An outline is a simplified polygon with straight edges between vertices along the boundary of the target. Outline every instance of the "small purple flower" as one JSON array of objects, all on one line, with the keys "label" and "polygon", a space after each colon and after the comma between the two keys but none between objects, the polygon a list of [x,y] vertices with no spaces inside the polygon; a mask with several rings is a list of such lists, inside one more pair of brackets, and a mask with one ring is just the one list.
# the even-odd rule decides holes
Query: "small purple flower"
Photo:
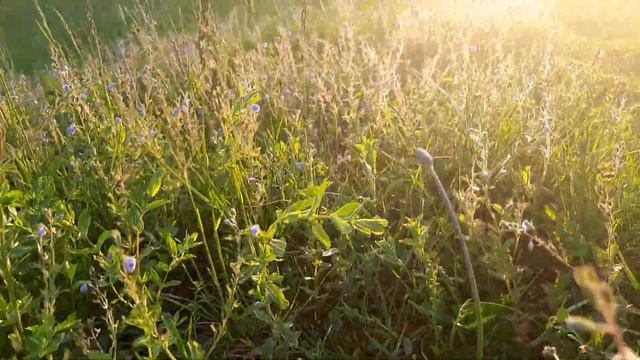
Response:
[{"label": "small purple flower", "polygon": [[66,132],[68,136],[72,136],[76,133],[77,129],[76,125],[72,124],[68,127],[67,126]]},{"label": "small purple flower", "polygon": [[253,236],[257,236],[261,231],[261,230],[260,226],[256,224],[257,225],[252,225],[249,230],[250,232]]},{"label": "small purple flower", "polygon": [[83,282],[79,289],[80,293],[83,295],[87,295],[89,291],[89,288],[87,282]]},{"label": "small purple flower", "polygon": [[142,117],[145,117],[146,116],[146,112],[145,109],[140,109],[139,111],[139,115]]},{"label": "small purple flower", "polygon": [[124,267],[127,274],[131,274],[135,271],[137,263],[137,262],[136,258],[128,256],[125,256],[123,260]]},{"label": "small purple flower", "polygon": [[122,118],[120,117],[115,117],[115,119],[114,119],[116,124],[118,124],[118,125],[122,123]]},{"label": "small purple flower", "polygon": [[115,89],[115,84],[111,84],[109,85],[108,85],[107,89],[109,92],[113,92]]},{"label": "small purple flower", "polygon": [[45,237],[47,235],[47,231],[46,227],[45,227],[41,225],[38,230],[38,236],[41,238]]},{"label": "small purple flower", "polygon": [[259,104],[253,104],[252,106],[251,104],[251,108],[250,106],[252,112],[256,113],[260,112],[261,108]]},{"label": "small purple flower", "polygon": [[257,183],[257,179],[254,177],[250,177],[247,179],[247,183],[250,185],[254,185],[253,184]]},{"label": "small purple flower", "polygon": [[66,84],[63,84],[62,88],[63,92],[69,92],[71,88],[69,84],[65,83]]},{"label": "small purple flower", "polygon": [[304,162],[295,162],[295,164],[294,164],[296,168],[296,169],[301,170],[303,170],[305,166]]},{"label": "small purple flower", "polygon": [[174,117],[178,117],[180,114],[180,108],[176,107],[171,114]]},{"label": "small purple flower", "polygon": [[218,138],[222,139],[224,136],[224,132],[222,128],[218,128],[217,130],[217,134]]}]

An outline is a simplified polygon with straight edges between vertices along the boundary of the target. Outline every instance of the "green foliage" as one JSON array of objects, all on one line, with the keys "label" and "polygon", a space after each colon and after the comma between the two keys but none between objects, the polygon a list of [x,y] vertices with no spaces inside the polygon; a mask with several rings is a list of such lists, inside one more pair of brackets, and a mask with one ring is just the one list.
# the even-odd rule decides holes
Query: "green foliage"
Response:
[{"label": "green foliage", "polygon": [[[480,290],[486,357],[538,358],[552,347],[561,358],[598,358],[612,352],[612,341],[601,332],[587,333],[567,325],[567,319],[598,327],[571,276],[574,266],[596,263],[607,284],[610,319],[617,302],[616,323],[629,347],[637,346],[638,246],[640,189],[637,79],[613,72],[598,59],[585,63],[576,59],[572,41],[547,23],[529,23],[524,13],[488,28],[418,1],[334,1],[290,3],[247,1],[232,9],[189,7],[174,29],[160,19],[152,1],[114,18],[115,2],[94,2],[97,28],[115,30],[121,25],[100,24],[99,14],[121,23],[126,57],[106,41],[79,44],[79,55],[53,9],[59,3],[40,4],[50,27],[42,46],[50,48],[53,64],[47,73],[27,79],[3,67],[0,76],[0,354],[22,358],[376,358],[467,358],[475,354],[474,330],[478,326],[452,228],[435,188],[414,157],[416,146],[426,147],[458,214],[470,250]],[[88,21],[85,8],[59,6],[70,32],[81,39],[76,21]]]}]

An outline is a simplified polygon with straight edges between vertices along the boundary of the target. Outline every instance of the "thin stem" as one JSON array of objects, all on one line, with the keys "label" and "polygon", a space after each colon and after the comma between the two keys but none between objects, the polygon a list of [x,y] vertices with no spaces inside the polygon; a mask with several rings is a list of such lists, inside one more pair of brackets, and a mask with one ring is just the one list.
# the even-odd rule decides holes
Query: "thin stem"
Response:
[{"label": "thin stem", "polygon": [[420,148],[417,153],[418,160],[429,169],[429,171],[435,182],[441,197],[447,208],[448,214],[459,242],[459,246],[462,251],[466,270],[475,306],[476,319],[477,325],[477,348],[476,355],[477,359],[483,359],[483,340],[484,334],[482,320],[482,312],[480,298],[474,271],[469,252],[466,243],[466,237],[462,232],[456,213],[445,189],[440,180],[438,175],[433,166],[433,159],[429,153]]}]

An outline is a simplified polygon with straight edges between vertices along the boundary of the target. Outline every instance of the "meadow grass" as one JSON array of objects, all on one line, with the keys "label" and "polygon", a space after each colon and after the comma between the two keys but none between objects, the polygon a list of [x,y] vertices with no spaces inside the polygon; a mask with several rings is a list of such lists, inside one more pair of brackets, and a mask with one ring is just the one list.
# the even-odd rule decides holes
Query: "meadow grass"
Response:
[{"label": "meadow grass", "polygon": [[[637,77],[607,66],[607,53],[593,49],[589,61],[568,42],[569,34],[550,17],[532,19],[529,9],[511,12],[495,22],[460,15],[427,1],[332,1],[280,7],[273,15],[252,16],[251,5],[240,5],[223,20],[202,5],[194,9],[198,31],[159,36],[152,19],[141,12],[132,15],[133,33],[115,49],[104,46],[96,36],[77,61],[51,34],[44,16],[40,25],[51,46],[52,64],[47,70],[28,78],[5,66],[0,72],[0,280],[0,353],[7,357],[46,358],[475,358],[478,350],[486,358],[601,358],[615,355],[621,339],[635,352],[640,348],[640,268],[640,132]],[[588,302],[573,278],[575,267],[592,263],[604,285],[590,288],[585,276],[575,278],[586,289],[608,288],[606,306]],[[457,233],[468,249],[477,282],[482,317],[477,315]],[[430,170],[438,175],[461,229],[450,220]],[[433,154],[432,166],[422,167],[414,152],[421,146]],[[615,319],[616,332],[597,322],[604,307],[605,322]],[[592,333],[571,325],[591,325]]]}]

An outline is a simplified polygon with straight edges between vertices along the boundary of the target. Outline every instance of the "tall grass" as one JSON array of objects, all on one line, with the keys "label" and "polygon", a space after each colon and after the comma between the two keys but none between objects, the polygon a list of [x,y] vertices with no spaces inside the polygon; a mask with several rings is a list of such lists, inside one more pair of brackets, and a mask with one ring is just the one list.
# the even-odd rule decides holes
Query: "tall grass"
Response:
[{"label": "tall grass", "polygon": [[[638,225],[640,194],[637,80],[603,68],[606,52],[586,63],[575,58],[558,23],[532,21],[528,12],[509,12],[509,22],[470,22],[434,5],[397,1],[342,1],[308,2],[303,18],[301,6],[279,8],[276,15],[256,17],[242,4],[223,21],[204,5],[196,7],[198,31],[159,36],[151,17],[135,17],[135,31],[116,49],[98,46],[83,54],[83,66],[73,66],[52,36],[52,65],[45,74],[28,79],[4,68],[0,73],[0,121],[5,150],[0,165],[0,352],[9,356],[40,358],[233,358],[237,357],[316,358],[473,358],[476,348],[476,327],[483,326],[485,358],[537,358],[544,353],[568,357],[599,357],[616,352],[614,340],[597,333],[584,333],[565,324],[570,315],[597,316],[573,283],[573,266],[593,263],[614,292],[621,337],[635,351],[638,339]],[[477,321],[454,232],[443,205],[413,154],[416,146],[426,147],[438,160],[433,164],[457,210],[479,288],[482,324]]]}]

